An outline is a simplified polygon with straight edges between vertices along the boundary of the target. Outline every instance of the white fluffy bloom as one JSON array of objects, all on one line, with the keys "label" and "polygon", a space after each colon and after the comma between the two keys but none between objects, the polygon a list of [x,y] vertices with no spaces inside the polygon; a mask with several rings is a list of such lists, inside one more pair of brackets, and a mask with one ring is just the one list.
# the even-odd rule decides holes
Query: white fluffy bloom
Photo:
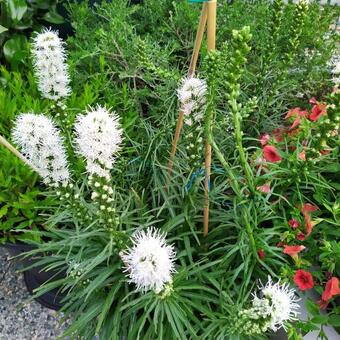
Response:
[{"label": "white fluffy bloom", "polygon": [[274,283],[269,276],[266,285],[262,285],[258,288],[261,290],[261,298],[254,296],[253,305],[259,313],[265,318],[269,316],[270,320],[269,319],[268,326],[274,331],[276,331],[282,327],[285,328],[285,322],[295,320],[298,313],[299,306],[297,303],[299,300],[295,294],[295,289],[290,289],[287,283],[281,284],[280,282]]},{"label": "white fluffy bloom", "polygon": [[157,294],[164,288],[166,284],[172,282],[172,275],[175,271],[174,262],[176,254],[172,245],[166,245],[165,235],[153,228],[148,228],[147,231],[137,231],[132,237],[133,246],[122,253],[121,257],[125,265],[131,283],[133,283],[137,286],[137,290],[143,291],[154,290]]},{"label": "white fluffy bloom", "polygon": [[104,107],[98,106],[96,109],[89,111],[84,115],[78,116],[75,126],[76,136],[76,141],[79,154],[86,158],[86,167],[89,174],[95,175],[109,179],[111,170],[115,159],[114,155],[119,151],[122,140],[122,130],[116,114],[109,111]]},{"label": "white fluffy bloom", "polygon": [[207,85],[205,80],[193,77],[189,77],[184,79],[180,87],[177,92],[179,100],[181,104],[185,119],[184,121],[189,125],[191,125],[193,121],[200,122],[203,118],[206,101]]},{"label": "white fluffy bloom", "polygon": [[43,96],[43,97],[54,100],[58,100],[69,95],[71,91],[69,84],[70,81],[66,61],[66,55],[62,40],[59,37],[57,32],[45,29],[42,33],[37,34],[33,41],[32,46],[33,61],[36,75],[38,82],[38,87]]},{"label": "white fluffy bloom", "polygon": [[335,85],[339,85],[340,83],[340,55],[336,54],[334,54],[328,64],[331,69],[331,72],[333,76],[333,79],[332,79]]},{"label": "white fluffy bloom", "polygon": [[66,153],[60,132],[54,124],[52,120],[42,114],[25,113],[20,115],[17,119],[12,134],[14,142],[20,147],[22,152],[27,159],[27,161],[39,174],[43,179],[46,184],[64,184],[68,183],[70,176],[68,168]]}]

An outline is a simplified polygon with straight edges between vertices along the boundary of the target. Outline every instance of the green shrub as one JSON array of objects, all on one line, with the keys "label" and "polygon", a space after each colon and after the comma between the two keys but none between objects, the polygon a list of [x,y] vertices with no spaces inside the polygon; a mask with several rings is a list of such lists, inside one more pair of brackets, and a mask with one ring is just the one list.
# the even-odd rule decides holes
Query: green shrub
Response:
[{"label": "green shrub", "polygon": [[2,62],[6,61],[12,68],[16,69],[27,61],[28,51],[27,45],[28,41],[27,38],[30,31],[35,30],[43,23],[62,24],[64,21],[63,17],[58,14],[56,8],[57,0],[39,0],[35,1],[17,0],[5,0],[0,2],[0,59]]}]

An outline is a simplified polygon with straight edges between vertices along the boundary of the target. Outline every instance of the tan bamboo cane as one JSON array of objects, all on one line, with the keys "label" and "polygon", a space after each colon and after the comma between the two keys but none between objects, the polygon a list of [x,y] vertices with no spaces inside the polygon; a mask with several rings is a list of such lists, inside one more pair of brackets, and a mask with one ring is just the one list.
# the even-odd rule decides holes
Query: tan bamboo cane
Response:
[{"label": "tan bamboo cane", "polygon": [[27,164],[27,159],[13,146],[3,137],[0,134],[0,144],[4,146],[5,147],[16,156],[26,164]]},{"label": "tan bamboo cane", "polygon": [[[188,72],[188,77],[193,76],[195,72],[199,53],[201,47],[207,21],[207,3],[204,3],[202,9],[199,23],[197,32],[193,51]],[[178,116],[175,133],[174,138],[172,144],[172,148],[168,164],[168,170],[169,176],[172,172],[174,159],[177,149],[177,147],[183,125],[184,113],[182,108],[181,108]]]},{"label": "tan bamboo cane", "polygon": [[[211,146],[207,138],[205,149],[205,174],[204,197],[204,205],[203,228],[203,233],[205,237],[208,234],[209,228],[209,191],[210,183],[212,151]],[[217,0],[212,0],[207,3],[207,45],[208,51],[215,50],[216,46],[216,20],[217,4]],[[211,129],[211,125],[207,128]]]}]

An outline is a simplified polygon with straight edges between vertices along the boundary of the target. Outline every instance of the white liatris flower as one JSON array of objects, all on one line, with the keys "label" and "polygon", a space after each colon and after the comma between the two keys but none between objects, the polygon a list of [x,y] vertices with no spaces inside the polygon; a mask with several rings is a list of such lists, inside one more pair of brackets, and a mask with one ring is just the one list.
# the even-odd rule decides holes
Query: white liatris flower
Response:
[{"label": "white liatris flower", "polygon": [[181,86],[178,90],[177,94],[182,107],[183,112],[185,117],[184,122],[190,126],[193,122],[199,122],[203,119],[205,106],[206,103],[207,85],[205,80],[193,77],[183,79]]},{"label": "white liatris flower", "polygon": [[176,254],[172,245],[166,245],[165,235],[153,228],[148,228],[147,231],[138,231],[131,238],[133,246],[122,253],[121,258],[125,265],[131,283],[133,283],[137,286],[137,290],[144,291],[154,290],[157,293],[161,292],[167,283],[172,283],[172,275],[175,271],[175,267],[174,262]]},{"label": "white liatris flower", "polygon": [[19,146],[22,152],[27,159],[27,163],[35,169],[43,179],[46,184],[60,185],[67,184],[70,178],[70,174],[68,168],[67,158],[65,149],[63,145],[63,139],[59,131],[51,119],[41,114],[24,113],[20,115],[16,120],[16,121],[12,134],[13,141]]},{"label": "white liatris flower", "polygon": [[115,159],[115,154],[119,151],[122,140],[122,130],[117,115],[111,112],[104,107],[97,106],[97,108],[87,112],[85,115],[78,116],[75,126],[76,136],[76,141],[79,154],[86,158],[86,169],[90,175],[95,175],[109,179],[110,177],[110,169],[112,169]]},{"label": "white liatris flower", "polygon": [[32,46],[33,61],[35,72],[38,82],[38,86],[39,90],[45,98],[51,99],[56,101],[68,96],[72,92],[69,86],[70,78],[69,80],[68,70],[66,62],[66,55],[63,42],[59,37],[57,32],[45,29],[42,33],[37,34],[33,41]]},{"label": "white liatris flower", "polygon": [[[270,316],[269,326],[274,332],[281,328],[285,328],[285,322],[290,321],[295,321],[298,314],[299,305],[298,304],[299,299],[295,293],[295,289],[291,289],[287,283],[280,284],[280,282],[274,283],[269,276],[266,285],[261,285],[259,288],[261,291],[262,298],[258,298],[255,294],[253,304],[254,307],[267,306],[262,309],[263,317]],[[269,302],[264,304],[262,300],[266,300]]]},{"label": "white liatris flower", "polygon": [[332,72],[333,78],[332,79],[335,85],[339,85],[340,83],[340,55],[334,54],[328,64],[331,69],[331,74]]}]

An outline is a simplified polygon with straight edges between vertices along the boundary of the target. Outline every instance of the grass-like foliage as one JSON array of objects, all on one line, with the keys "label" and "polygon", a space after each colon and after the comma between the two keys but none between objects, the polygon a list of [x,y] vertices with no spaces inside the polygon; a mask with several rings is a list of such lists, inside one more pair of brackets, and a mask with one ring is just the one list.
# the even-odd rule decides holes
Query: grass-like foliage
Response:
[{"label": "grass-like foliage", "polygon": [[[339,294],[338,235],[334,229],[339,223],[338,151],[339,147],[339,90],[334,89],[334,76],[328,63],[335,51],[337,35],[329,28],[339,10],[335,7],[300,2],[286,5],[281,1],[237,1],[232,5],[218,4],[218,50],[209,52],[203,48],[196,77],[183,80],[190,58],[199,11],[197,6],[184,1],[147,0],[141,6],[128,6],[127,1],[119,0],[90,9],[85,5],[70,5],[71,20],[77,34],[68,41],[68,68],[63,44],[54,32],[44,31],[35,37],[33,63],[39,91],[45,99],[40,99],[30,71],[23,80],[15,74],[15,84],[30,84],[30,88],[10,85],[11,75],[4,73],[9,91],[0,92],[8,101],[3,127],[10,126],[18,111],[35,113],[16,116],[12,137],[32,168],[41,176],[48,194],[56,203],[45,212],[44,230],[28,230],[23,234],[46,239],[29,256],[36,255],[36,265],[56,273],[63,273],[64,278],[49,282],[36,291],[38,295],[56,287],[65,295],[63,311],[74,320],[64,335],[73,338],[98,339],[265,339],[279,328],[285,328],[293,340],[320,325],[338,325],[338,310],[334,304],[334,297]],[[210,205],[209,234],[203,237],[204,178],[203,151],[206,142],[211,144],[213,153],[209,195]],[[316,303],[308,301],[308,310],[313,317],[308,322],[297,321],[297,295],[314,287],[321,294],[319,305],[330,312],[323,318]],[[179,106],[184,110],[184,124],[172,172],[168,172],[168,162]],[[55,70],[62,70],[63,76],[60,81]]]}]

